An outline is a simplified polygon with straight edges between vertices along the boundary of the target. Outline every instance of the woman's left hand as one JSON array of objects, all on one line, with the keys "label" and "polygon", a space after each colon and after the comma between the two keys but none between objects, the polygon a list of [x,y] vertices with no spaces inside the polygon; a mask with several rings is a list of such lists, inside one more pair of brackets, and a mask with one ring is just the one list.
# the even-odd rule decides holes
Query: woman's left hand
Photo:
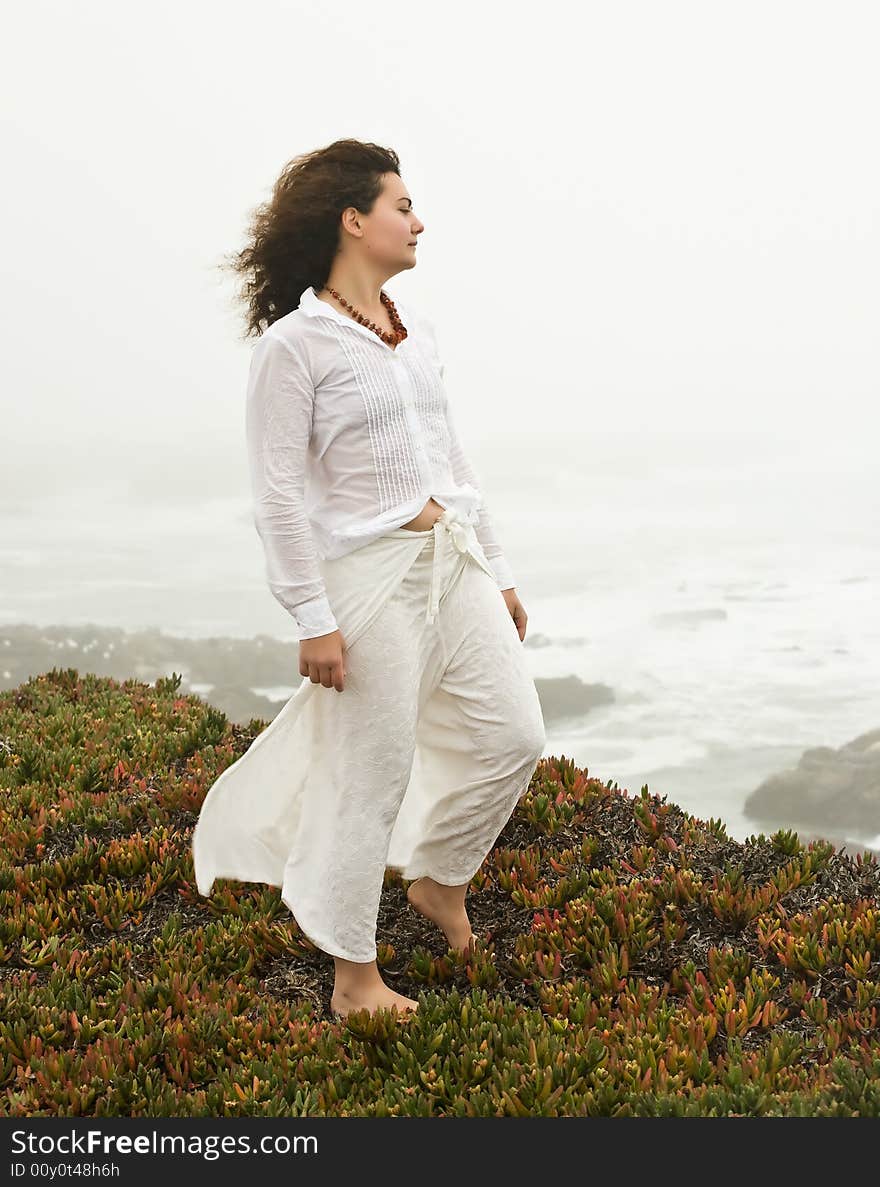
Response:
[{"label": "woman's left hand", "polygon": [[525,610],[516,593],[515,587],[510,589],[502,590],[501,592],[518,631],[521,643],[523,642],[526,634],[526,626],[528,617]]}]

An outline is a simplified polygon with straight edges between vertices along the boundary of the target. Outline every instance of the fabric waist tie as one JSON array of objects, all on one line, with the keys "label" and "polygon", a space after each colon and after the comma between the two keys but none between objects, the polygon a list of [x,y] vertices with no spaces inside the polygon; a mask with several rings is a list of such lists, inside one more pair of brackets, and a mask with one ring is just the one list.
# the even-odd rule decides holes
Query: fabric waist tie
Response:
[{"label": "fabric waist tie", "polygon": [[452,508],[446,508],[433,525],[432,529],[434,536],[432,574],[426,618],[426,622],[433,623],[439,610],[440,588],[442,583],[442,562],[446,549],[446,541],[450,538],[455,549],[461,554],[469,553],[476,537],[473,525]]}]

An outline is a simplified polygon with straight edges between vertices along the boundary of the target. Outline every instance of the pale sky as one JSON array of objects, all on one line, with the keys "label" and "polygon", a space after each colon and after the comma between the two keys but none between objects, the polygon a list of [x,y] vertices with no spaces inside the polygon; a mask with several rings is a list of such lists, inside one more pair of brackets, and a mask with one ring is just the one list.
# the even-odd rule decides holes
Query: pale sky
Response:
[{"label": "pale sky", "polygon": [[449,393],[466,439],[476,443],[501,426],[513,438],[565,450],[578,435],[706,428],[805,434],[863,448],[878,425],[880,155],[876,151],[879,9],[871,3],[541,3],[301,3],[35,2],[9,13],[3,88],[4,226],[4,484],[89,481],[96,473],[150,471],[172,483],[187,468],[244,487],[243,398],[250,346],[242,342],[231,277],[216,269],[224,254],[241,247],[249,209],[265,199],[286,160],[345,136],[393,147],[424,226],[416,268],[389,280],[388,291],[420,304],[437,326]]}]

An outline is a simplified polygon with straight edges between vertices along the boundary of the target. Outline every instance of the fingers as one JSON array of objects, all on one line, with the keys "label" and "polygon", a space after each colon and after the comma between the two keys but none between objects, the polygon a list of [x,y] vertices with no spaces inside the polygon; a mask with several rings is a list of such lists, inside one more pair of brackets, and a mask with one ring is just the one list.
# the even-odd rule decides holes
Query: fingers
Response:
[{"label": "fingers", "polygon": [[318,683],[327,688],[334,688],[339,692],[344,690],[345,667],[342,661],[326,664],[310,664],[308,675],[312,683]]},{"label": "fingers", "polygon": [[334,688],[339,692],[344,690],[346,673],[344,653],[347,645],[341,633],[338,629],[325,635],[300,641],[299,664],[300,675],[315,684],[319,684],[327,688]]},{"label": "fingers", "polygon": [[334,688],[338,691],[343,692],[346,672],[344,661],[340,660],[336,662],[324,663],[319,663],[303,659],[300,663],[299,670],[301,676],[309,679],[312,683],[319,684],[327,688]]},{"label": "fingers", "polygon": [[513,617],[521,642],[523,642],[526,634],[526,626],[528,617],[521,603],[517,603]]}]

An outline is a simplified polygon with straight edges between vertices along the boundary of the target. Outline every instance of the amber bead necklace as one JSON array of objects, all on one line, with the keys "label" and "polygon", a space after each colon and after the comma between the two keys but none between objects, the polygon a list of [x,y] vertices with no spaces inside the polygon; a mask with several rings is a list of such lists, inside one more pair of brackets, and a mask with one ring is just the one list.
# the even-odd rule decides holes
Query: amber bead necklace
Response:
[{"label": "amber bead necklace", "polygon": [[392,300],[384,291],[380,291],[380,300],[388,312],[393,328],[391,332],[384,331],[373,322],[365,317],[350,304],[333,288],[325,286],[327,291],[343,305],[358,322],[374,332],[388,345],[393,347],[409,335],[402,323]]}]

